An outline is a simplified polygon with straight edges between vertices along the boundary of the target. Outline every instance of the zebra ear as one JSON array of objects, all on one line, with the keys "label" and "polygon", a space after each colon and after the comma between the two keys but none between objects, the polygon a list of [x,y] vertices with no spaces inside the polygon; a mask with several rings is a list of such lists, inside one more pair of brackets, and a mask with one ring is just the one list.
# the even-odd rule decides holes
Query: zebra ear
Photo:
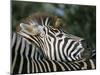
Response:
[{"label": "zebra ear", "polygon": [[23,23],[20,23],[20,27],[23,29],[27,29],[28,27],[28,25]]},{"label": "zebra ear", "polygon": [[24,23],[20,23],[20,28],[23,30],[27,30],[25,31],[32,32],[33,31],[32,26]]},{"label": "zebra ear", "polygon": [[20,32],[20,31],[25,29],[25,25],[24,27],[25,24],[24,23],[20,23],[16,28],[16,31],[19,32]]},{"label": "zebra ear", "polygon": [[59,18],[57,18],[55,22],[54,27],[60,29],[58,28],[62,28],[64,24],[63,20]]},{"label": "zebra ear", "polygon": [[31,25],[23,23],[20,23],[21,32],[22,31],[23,31],[27,33],[32,35],[36,35],[41,34],[42,30],[42,28],[38,26],[35,27]]}]

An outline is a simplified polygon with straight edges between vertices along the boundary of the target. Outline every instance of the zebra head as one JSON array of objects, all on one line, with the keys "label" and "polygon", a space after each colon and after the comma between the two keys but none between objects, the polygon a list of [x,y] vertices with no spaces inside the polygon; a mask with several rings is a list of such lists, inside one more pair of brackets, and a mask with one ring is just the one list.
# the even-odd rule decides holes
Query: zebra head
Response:
[{"label": "zebra head", "polygon": [[46,56],[51,59],[56,60],[67,60],[69,61],[78,60],[88,57],[87,53],[86,55],[85,52],[91,52],[89,51],[85,51],[85,48],[83,47],[81,41],[84,39],[71,35],[72,34],[67,34],[64,32],[63,31],[60,27],[63,25],[62,20],[56,16],[49,16],[45,14],[39,15],[41,14],[34,14],[36,15],[32,15],[27,18],[22,22],[21,22],[19,26],[20,30],[19,29],[18,33],[31,41],[36,43],[43,51]]},{"label": "zebra head", "polygon": [[[50,15],[48,16],[47,14],[43,14],[42,12],[42,14],[38,13],[33,15],[32,15],[27,18],[24,20],[22,20],[22,21],[18,27],[17,28],[17,32],[24,37],[32,41],[33,42],[35,42],[40,48],[41,46],[41,42],[43,44],[42,48],[44,48],[44,37],[47,37],[48,33],[47,35],[47,31],[50,29],[54,29],[55,31],[60,28],[63,24],[62,25],[62,20],[56,16],[52,16]],[[38,39],[36,38],[40,38],[40,40]],[[45,46],[46,48],[46,45]]]}]

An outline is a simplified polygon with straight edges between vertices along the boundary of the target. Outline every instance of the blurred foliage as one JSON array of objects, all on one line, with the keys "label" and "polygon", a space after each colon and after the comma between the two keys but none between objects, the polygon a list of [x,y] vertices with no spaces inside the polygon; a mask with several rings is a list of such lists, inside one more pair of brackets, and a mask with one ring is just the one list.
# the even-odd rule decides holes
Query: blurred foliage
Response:
[{"label": "blurred foliage", "polygon": [[20,21],[22,19],[28,16],[30,16],[28,15],[36,12],[46,12],[50,14],[56,15],[60,17],[64,20],[65,24],[63,28],[66,31],[74,35],[85,38],[92,46],[93,47],[95,48],[96,46],[96,6],[80,5],[63,4],[47,3],[32,2],[16,1],[12,1],[12,12],[11,10],[12,16],[12,30],[15,30],[16,26]]}]

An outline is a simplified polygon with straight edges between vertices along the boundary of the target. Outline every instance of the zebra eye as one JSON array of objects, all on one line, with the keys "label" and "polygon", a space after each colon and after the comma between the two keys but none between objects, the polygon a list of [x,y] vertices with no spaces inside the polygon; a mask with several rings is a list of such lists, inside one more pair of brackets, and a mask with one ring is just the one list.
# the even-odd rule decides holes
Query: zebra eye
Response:
[{"label": "zebra eye", "polygon": [[58,30],[53,28],[53,30],[56,34],[58,31]]},{"label": "zebra eye", "polygon": [[59,30],[55,30],[53,31],[57,33],[58,31]]},{"label": "zebra eye", "polygon": [[59,34],[59,35],[56,36],[58,37],[63,37],[63,34]]}]

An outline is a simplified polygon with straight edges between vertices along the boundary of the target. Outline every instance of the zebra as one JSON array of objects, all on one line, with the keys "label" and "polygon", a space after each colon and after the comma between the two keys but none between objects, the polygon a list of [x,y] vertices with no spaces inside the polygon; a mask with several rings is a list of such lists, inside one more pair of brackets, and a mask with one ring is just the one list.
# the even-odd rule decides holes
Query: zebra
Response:
[{"label": "zebra", "polygon": [[73,35],[65,32],[61,29],[62,22],[61,19],[56,16],[51,16],[51,15],[49,16],[45,14],[33,14],[27,18],[20,23],[17,29],[17,33],[24,37],[25,38],[29,39],[32,42],[36,43],[38,47],[40,47],[42,51],[46,56],[47,57],[52,60],[63,61],[75,61],[85,59],[87,59],[91,57],[92,53],[91,49],[87,46],[86,47],[86,42],[85,44],[84,39]]},{"label": "zebra", "polygon": [[[31,67],[30,64],[31,59],[35,59],[35,60],[44,58],[43,57],[43,55],[41,51],[40,53],[39,47],[38,47],[34,44],[31,45],[29,41],[24,38],[21,37],[21,36],[14,32],[15,33],[12,33],[11,49],[11,57],[12,55],[11,62],[11,72],[14,73],[19,73],[24,72],[24,68],[25,66],[25,72],[26,70],[28,74],[29,72],[29,68]],[[23,71],[21,71],[22,69]]]},{"label": "zebra", "polygon": [[91,69],[95,69],[95,62],[92,58],[87,60],[84,60],[76,62],[65,62],[61,61],[51,60],[45,57],[43,53],[41,52],[40,48],[36,46],[36,45],[32,43],[32,45],[30,41],[24,38],[18,34],[17,33],[13,33],[12,35],[11,48],[12,49],[11,52],[12,52],[11,55],[12,56],[11,63],[11,74],[23,74],[34,73],[49,72],[64,71],[69,71],[82,70]]}]

